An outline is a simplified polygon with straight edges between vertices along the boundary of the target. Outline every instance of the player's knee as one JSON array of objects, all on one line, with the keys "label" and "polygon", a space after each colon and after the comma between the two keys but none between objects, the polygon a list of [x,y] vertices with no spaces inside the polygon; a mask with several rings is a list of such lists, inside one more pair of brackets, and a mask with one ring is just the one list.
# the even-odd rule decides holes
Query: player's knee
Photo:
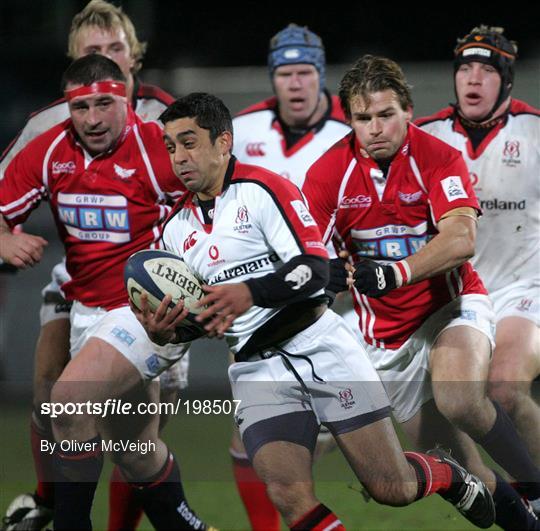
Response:
[{"label": "player's knee", "polygon": [[491,381],[489,387],[489,397],[500,404],[500,405],[507,413],[512,414],[514,413],[521,399],[529,394],[527,386],[520,385],[516,382],[500,381]]},{"label": "player's knee", "polygon": [[293,483],[274,481],[267,483],[267,494],[274,505],[283,516],[287,520],[290,515],[294,514],[298,507],[308,504],[314,499],[313,486],[311,482],[299,482]]},{"label": "player's knee", "polygon": [[483,390],[467,389],[448,397],[443,400],[436,400],[437,407],[444,417],[455,426],[467,432],[469,427],[477,425],[485,415],[485,411],[488,407],[487,398]]},{"label": "player's knee", "polygon": [[56,382],[51,391],[49,403],[42,403],[40,411],[49,417],[54,425],[58,428],[66,428],[70,429],[74,428],[78,425],[83,425],[88,422],[88,415],[84,415],[85,411],[81,406],[83,401],[72,382]]},{"label": "player's knee", "polygon": [[140,452],[124,451],[120,451],[116,452],[112,452],[110,455],[111,461],[122,469],[125,470],[131,470],[141,463],[140,462],[143,456]]}]

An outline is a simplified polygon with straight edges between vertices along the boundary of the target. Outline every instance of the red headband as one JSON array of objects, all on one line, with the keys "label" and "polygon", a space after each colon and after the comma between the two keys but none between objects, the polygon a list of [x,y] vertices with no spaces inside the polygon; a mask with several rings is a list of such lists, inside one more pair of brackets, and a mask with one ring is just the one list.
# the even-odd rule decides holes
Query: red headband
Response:
[{"label": "red headband", "polygon": [[99,93],[106,93],[126,97],[126,88],[124,83],[115,81],[101,81],[99,82],[95,82],[90,85],[86,85],[75,89],[63,91],[66,99],[66,100],[70,101],[77,97],[91,95]]}]

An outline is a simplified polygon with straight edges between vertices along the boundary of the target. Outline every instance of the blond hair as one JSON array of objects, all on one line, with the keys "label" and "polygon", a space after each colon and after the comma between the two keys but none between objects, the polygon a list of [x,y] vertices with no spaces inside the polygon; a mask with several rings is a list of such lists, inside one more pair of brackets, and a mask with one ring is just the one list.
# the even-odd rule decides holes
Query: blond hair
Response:
[{"label": "blond hair", "polygon": [[91,0],[82,11],[75,15],[72,21],[68,39],[68,56],[72,59],[76,59],[76,42],[79,32],[84,28],[91,26],[95,26],[101,28],[102,30],[109,31],[120,28],[124,31],[134,62],[132,73],[138,72],[142,66],[142,61],[148,43],[139,41],[137,37],[135,28],[131,20],[123,11],[120,7],[117,7],[104,0]]}]

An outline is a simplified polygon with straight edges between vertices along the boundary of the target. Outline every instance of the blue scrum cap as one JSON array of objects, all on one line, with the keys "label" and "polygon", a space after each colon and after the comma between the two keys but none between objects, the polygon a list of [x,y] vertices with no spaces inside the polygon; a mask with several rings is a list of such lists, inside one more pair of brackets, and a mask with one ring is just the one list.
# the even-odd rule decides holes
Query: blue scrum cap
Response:
[{"label": "blue scrum cap", "polygon": [[325,87],[325,55],[324,46],[320,37],[311,31],[306,27],[301,27],[292,23],[272,37],[269,44],[268,65],[271,77],[277,67],[284,65],[297,64],[311,64],[318,70],[320,79],[320,90],[322,91]]}]

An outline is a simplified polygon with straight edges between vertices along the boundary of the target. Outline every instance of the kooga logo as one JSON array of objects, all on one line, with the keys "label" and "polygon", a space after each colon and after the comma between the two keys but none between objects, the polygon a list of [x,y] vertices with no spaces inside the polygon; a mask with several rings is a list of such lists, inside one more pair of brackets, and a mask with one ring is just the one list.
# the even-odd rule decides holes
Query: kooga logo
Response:
[{"label": "kooga logo", "polygon": [[509,201],[501,200],[496,198],[489,200],[481,200],[480,205],[481,209],[486,210],[526,210],[526,201],[525,199],[518,201]]},{"label": "kooga logo", "polygon": [[62,162],[54,161],[52,164],[52,172],[54,176],[60,173],[74,173],[76,168],[75,162],[73,161]]}]

